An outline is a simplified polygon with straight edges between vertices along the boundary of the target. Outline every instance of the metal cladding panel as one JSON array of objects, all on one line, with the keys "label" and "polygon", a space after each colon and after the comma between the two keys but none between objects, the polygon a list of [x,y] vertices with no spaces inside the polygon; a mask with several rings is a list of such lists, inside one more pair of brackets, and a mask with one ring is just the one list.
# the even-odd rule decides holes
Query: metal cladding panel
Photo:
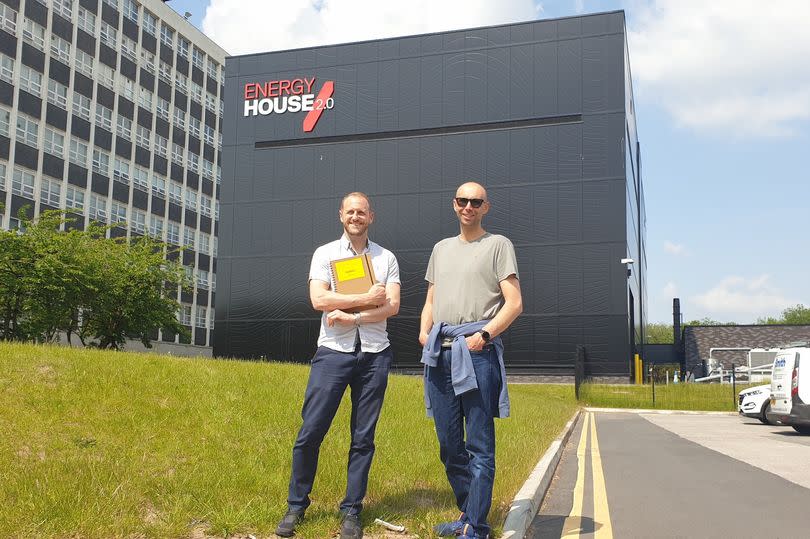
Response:
[{"label": "metal cladding panel", "polygon": [[[309,304],[307,280],[312,251],[342,234],[337,212],[341,196],[355,190],[370,194],[376,214],[370,238],[396,253],[401,269],[402,301],[399,315],[388,322],[397,367],[418,366],[417,330],[426,287],[423,274],[435,241],[459,233],[451,202],[456,187],[465,180],[479,180],[487,186],[492,209],[483,222],[489,232],[505,234],[516,246],[525,312],[504,336],[509,367],[571,374],[577,344],[588,347],[591,374],[628,375],[629,341],[626,267],[618,262],[626,255],[628,210],[626,180],[624,19],[621,13],[608,14],[229,58],[226,62],[226,79],[219,257],[214,350],[216,355],[307,361],[315,349],[320,315]],[[261,109],[269,81],[297,80],[315,96],[332,80],[334,108],[325,108],[311,131],[304,131],[304,112]]]}]

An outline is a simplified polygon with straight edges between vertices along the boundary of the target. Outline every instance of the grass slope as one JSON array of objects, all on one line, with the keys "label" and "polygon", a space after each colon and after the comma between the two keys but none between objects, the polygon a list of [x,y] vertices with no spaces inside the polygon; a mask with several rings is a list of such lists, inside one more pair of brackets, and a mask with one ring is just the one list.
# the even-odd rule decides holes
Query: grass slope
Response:
[{"label": "grass slope", "polygon": [[[301,365],[210,360],[0,343],[0,537],[187,537],[203,532],[219,536],[250,533],[269,537],[284,509],[292,446],[300,424],[300,411],[309,368]],[[376,516],[405,525],[413,532],[428,538],[431,524],[455,516],[456,510],[440,463],[432,422],[424,415],[421,379],[392,375],[377,435],[377,448],[363,519],[368,526]],[[516,491],[577,406],[571,386],[517,385],[511,387],[513,418],[497,421],[497,473],[491,522],[498,528]],[[297,536],[304,538],[327,538],[338,528],[336,509],[345,488],[349,409],[346,398],[324,443],[310,511]]]}]

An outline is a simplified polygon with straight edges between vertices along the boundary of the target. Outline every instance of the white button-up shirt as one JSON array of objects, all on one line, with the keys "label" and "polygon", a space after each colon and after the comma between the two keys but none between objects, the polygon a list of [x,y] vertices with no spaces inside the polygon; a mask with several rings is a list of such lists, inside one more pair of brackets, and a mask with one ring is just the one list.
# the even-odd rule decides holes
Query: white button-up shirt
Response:
[{"label": "white button-up shirt", "polygon": [[[369,240],[365,250],[360,253],[355,253],[348,238],[344,234],[340,239],[318,247],[313,255],[308,280],[316,280],[328,283],[332,291],[336,286],[329,262],[369,252],[376,280],[381,284],[400,283],[398,262],[392,252]],[[336,324],[329,328],[326,322],[326,313],[322,313],[318,345],[342,352],[354,352],[358,329],[362,352],[375,353],[380,352],[389,346],[386,320],[361,324],[357,329],[354,325]]]}]

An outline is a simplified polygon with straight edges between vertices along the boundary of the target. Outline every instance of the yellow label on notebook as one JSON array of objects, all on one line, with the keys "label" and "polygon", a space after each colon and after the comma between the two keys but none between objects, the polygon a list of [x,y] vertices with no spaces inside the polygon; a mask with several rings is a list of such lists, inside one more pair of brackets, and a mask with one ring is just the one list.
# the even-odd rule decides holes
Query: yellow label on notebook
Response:
[{"label": "yellow label on notebook", "polygon": [[335,262],[336,277],[337,281],[346,281],[364,277],[365,273],[364,266],[361,258],[357,257],[342,261]]}]

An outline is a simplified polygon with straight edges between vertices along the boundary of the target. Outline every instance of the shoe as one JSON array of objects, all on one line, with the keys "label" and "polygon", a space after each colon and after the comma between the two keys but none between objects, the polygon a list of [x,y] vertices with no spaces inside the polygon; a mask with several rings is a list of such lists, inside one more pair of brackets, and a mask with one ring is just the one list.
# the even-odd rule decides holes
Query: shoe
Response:
[{"label": "shoe", "polygon": [[340,539],[362,539],[363,533],[359,515],[353,514],[349,514],[344,516],[341,524]]},{"label": "shoe", "polygon": [[456,536],[460,534],[464,525],[464,513],[461,513],[458,519],[453,521],[441,523],[433,527],[433,531],[438,535],[442,537]]},{"label": "shoe", "polygon": [[288,509],[282,519],[279,523],[275,531],[275,534],[280,537],[292,537],[295,533],[295,526],[303,520],[304,516],[304,510],[296,511]]},{"label": "shoe", "polygon": [[464,524],[459,535],[458,534],[458,539],[489,539],[489,535],[485,536],[480,536],[482,535],[477,534],[472,526],[468,524]]}]

